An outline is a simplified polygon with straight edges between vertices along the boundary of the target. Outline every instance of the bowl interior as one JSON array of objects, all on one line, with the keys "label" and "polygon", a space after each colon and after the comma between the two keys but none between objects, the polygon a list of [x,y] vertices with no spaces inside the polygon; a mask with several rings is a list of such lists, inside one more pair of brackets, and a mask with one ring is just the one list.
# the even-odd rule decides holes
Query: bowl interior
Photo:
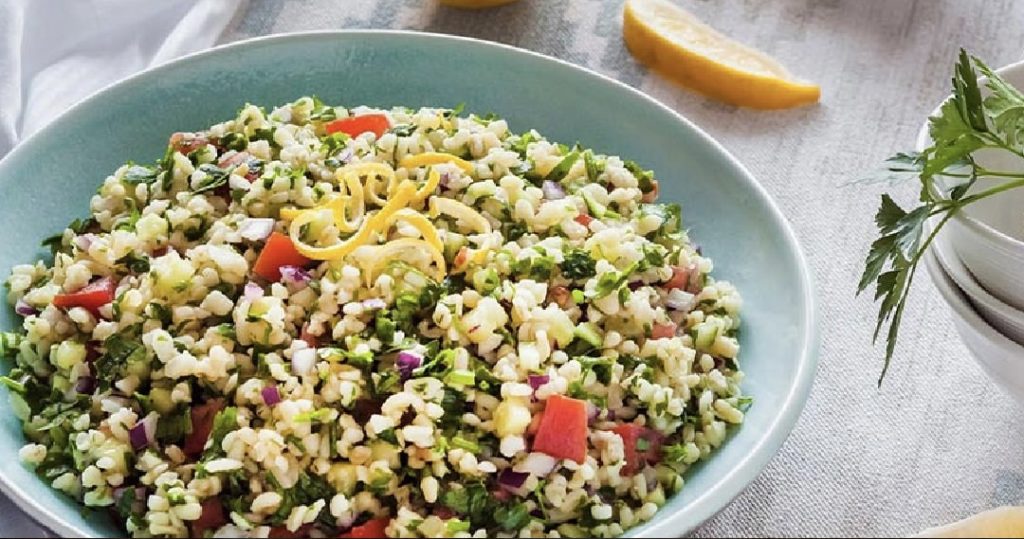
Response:
[{"label": "bowl interior", "polygon": [[[660,177],[664,199],[683,203],[683,218],[693,237],[716,262],[715,277],[734,282],[744,295],[743,365],[747,373],[746,390],[756,398],[745,423],[714,457],[690,474],[684,492],[670,500],[655,520],[632,532],[636,535],[679,536],[715,513],[752,480],[786,438],[806,398],[816,361],[817,329],[808,272],[791,230],[761,188],[737,162],[707,136],[664,107],[621,84],[558,61],[507,47],[459,38],[400,32],[326,32],[262,38],[214,49],[136,76],[85,101],[23,144],[0,163],[0,229],[5,231],[4,249],[0,250],[0,271],[5,277],[13,265],[32,261],[43,254],[38,242],[88,211],[88,200],[105,176],[129,158],[143,163],[159,158],[171,132],[200,129],[233,116],[246,101],[270,107],[313,93],[328,102],[350,105],[452,106],[465,101],[468,111],[500,113],[517,130],[534,127],[554,140],[582,144],[637,160]],[[18,423],[11,414],[2,414],[0,424],[0,485],[44,524],[65,535],[109,535],[117,533],[104,517],[83,517],[74,503],[52,491],[13,458],[23,441]],[[10,329],[20,320],[7,308],[0,310],[0,329]]]}]

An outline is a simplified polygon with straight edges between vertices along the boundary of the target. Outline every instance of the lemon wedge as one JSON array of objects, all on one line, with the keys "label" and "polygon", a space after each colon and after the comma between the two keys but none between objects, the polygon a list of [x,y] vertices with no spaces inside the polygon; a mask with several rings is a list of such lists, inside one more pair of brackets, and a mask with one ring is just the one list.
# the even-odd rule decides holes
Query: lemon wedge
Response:
[{"label": "lemon wedge", "polygon": [[820,86],[797,80],[777,61],[761,52],[728,38],[702,22],[693,15],[667,0],[627,0],[624,9],[623,36],[627,47],[638,60],[673,80],[706,96],[736,105],[762,109],[775,109],[788,108],[816,102],[820,96]]},{"label": "lemon wedge", "polygon": [[466,9],[481,9],[494,7],[514,2],[515,0],[440,0],[441,4],[451,7]]},{"label": "lemon wedge", "polygon": [[946,538],[988,537],[997,538],[1024,537],[1024,507],[1002,507],[989,510],[948,525],[927,529],[915,537]]}]

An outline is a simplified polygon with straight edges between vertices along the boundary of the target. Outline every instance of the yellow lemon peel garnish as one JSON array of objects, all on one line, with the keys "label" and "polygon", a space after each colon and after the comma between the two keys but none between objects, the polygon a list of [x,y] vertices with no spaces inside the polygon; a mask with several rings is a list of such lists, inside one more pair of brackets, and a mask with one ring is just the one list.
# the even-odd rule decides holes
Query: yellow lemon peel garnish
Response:
[{"label": "yellow lemon peel garnish", "polygon": [[[349,174],[343,174],[343,170],[339,169],[337,175],[339,182],[344,182],[348,191],[348,195],[336,195],[329,198],[314,208],[282,208],[279,213],[281,219],[293,220],[304,212],[323,209],[332,210],[336,227],[342,232],[347,233],[357,230],[365,212],[365,205],[362,186],[359,182],[357,175]],[[349,210],[354,214],[352,220],[347,219]]]},{"label": "yellow lemon peel garnish", "polygon": [[477,249],[470,249],[469,260],[478,263],[483,263],[488,252],[492,247],[492,228],[489,221],[475,210],[463,203],[453,199],[434,197],[430,199],[430,217],[436,217],[440,214],[444,214],[454,218],[477,232],[486,236],[486,241]]},{"label": "yellow lemon peel garnish", "polygon": [[407,156],[400,161],[399,166],[403,168],[411,168],[448,163],[454,164],[467,174],[472,173],[475,169],[473,164],[454,155],[445,153],[435,152],[427,152],[419,154]]},{"label": "yellow lemon peel garnish", "polygon": [[317,247],[306,244],[301,237],[302,227],[314,221],[318,216],[318,211],[306,211],[301,213],[294,218],[289,228],[291,238],[297,250],[308,258],[316,260],[324,260],[339,259],[345,257],[358,247],[366,243],[371,238],[373,233],[383,230],[393,214],[409,205],[416,193],[416,186],[410,181],[404,181],[398,186],[393,197],[387,200],[383,207],[376,213],[364,219],[361,226],[351,237],[340,243],[327,247]]}]

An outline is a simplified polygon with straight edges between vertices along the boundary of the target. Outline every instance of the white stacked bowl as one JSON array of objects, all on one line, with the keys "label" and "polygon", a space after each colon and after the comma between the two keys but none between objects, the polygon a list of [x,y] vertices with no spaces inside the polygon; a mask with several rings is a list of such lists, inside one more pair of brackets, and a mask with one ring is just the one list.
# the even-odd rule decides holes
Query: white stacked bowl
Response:
[{"label": "white stacked bowl", "polygon": [[[1024,404],[1024,187],[1010,190],[974,203],[955,214],[940,231],[924,259],[935,285],[951,308],[955,325],[965,344],[987,373],[1002,387]],[[1003,152],[979,152],[978,161],[991,170],[1024,172],[1024,160]],[[999,74],[1012,85],[1024,89],[1024,61],[998,70]],[[979,180],[969,194],[996,186],[1007,180],[986,178]],[[931,143],[926,122],[918,138],[918,151],[925,149]]]}]

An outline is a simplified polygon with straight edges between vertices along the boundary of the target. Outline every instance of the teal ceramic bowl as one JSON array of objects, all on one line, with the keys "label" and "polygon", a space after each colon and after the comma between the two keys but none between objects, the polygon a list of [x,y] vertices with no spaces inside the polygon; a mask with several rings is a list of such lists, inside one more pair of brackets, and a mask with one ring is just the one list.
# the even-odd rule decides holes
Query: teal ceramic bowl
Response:
[{"label": "teal ceramic bowl", "polygon": [[[742,363],[747,374],[745,389],[756,398],[745,422],[709,460],[689,473],[685,487],[648,523],[631,531],[632,536],[677,536],[686,533],[720,510],[760,473],[785,440],[801,412],[814,376],[818,343],[816,310],[807,266],[790,226],[761,186],[737,160],[695,125],[642,93],[590,71],[550,58],[505,46],[463,38],[407,32],[347,31],[281,35],[241,42],[196,54],[132,77],[91,96],[33,136],[0,161],[0,228],[5,233],[0,254],[0,272],[5,278],[13,265],[33,261],[44,254],[39,241],[61,229],[74,217],[87,215],[89,198],[106,175],[128,159],[146,163],[161,156],[170,133],[200,129],[230,117],[246,102],[271,106],[313,93],[330,102],[348,105],[452,106],[465,101],[468,111],[500,113],[517,130],[535,128],[555,140],[584,145],[637,160],[660,177],[663,199],[682,203],[685,225],[716,263],[715,277],[733,281],[745,296]],[[109,536],[119,534],[103,512],[84,517],[75,503],[52,490],[18,462],[17,451],[23,442],[20,427],[12,413],[0,414],[0,488],[45,527],[64,536]],[[20,322],[10,308],[0,309],[0,329],[10,329]]]}]

